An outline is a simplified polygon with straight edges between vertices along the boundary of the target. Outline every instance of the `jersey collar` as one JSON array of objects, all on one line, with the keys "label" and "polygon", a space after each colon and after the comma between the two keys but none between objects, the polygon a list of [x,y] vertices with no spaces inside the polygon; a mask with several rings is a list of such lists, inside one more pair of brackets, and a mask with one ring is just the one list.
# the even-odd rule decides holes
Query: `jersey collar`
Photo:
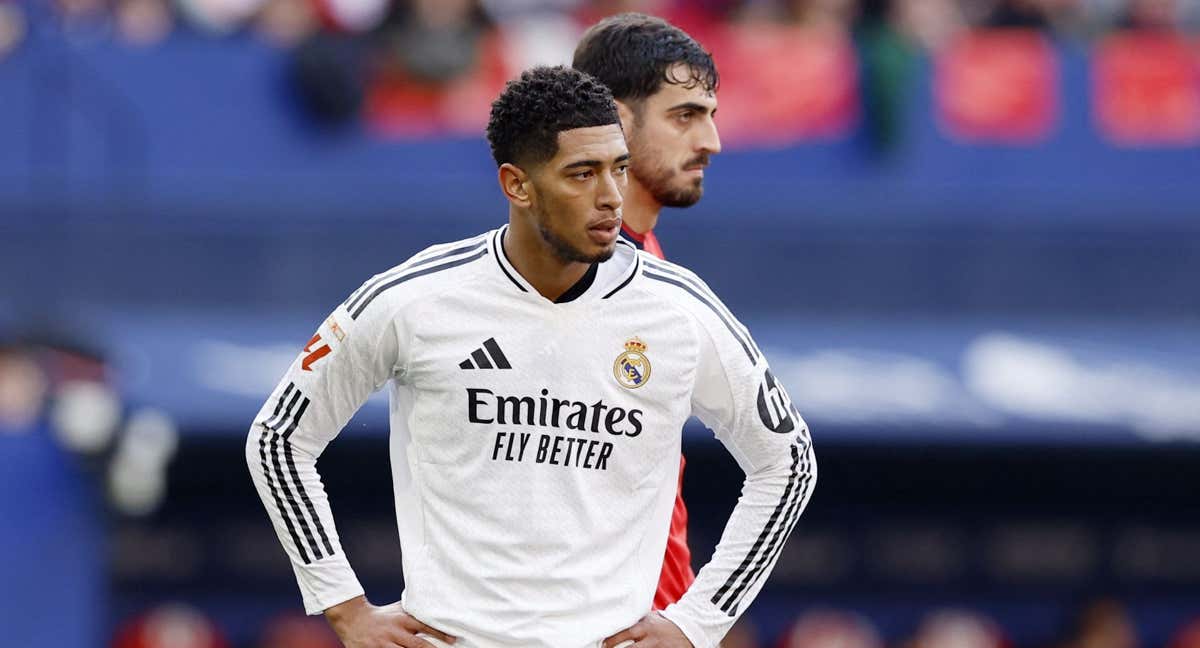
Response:
[{"label": "jersey collar", "polygon": [[597,298],[604,298],[618,291],[626,285],[640,269],[640,263],[636,254],[636,249],[628,242],[618,239],[617,249],[612,259],[603,263],[593,264],[579,281],[570,288],[554,302],[546,299],[518,272],[509,259],[503,245],[503,237],[509,226],[505,225],[493,232],[489,245],[492,256],[498,266],[505,283],[514,287],[531,298],[550,304],[578,303]]}]

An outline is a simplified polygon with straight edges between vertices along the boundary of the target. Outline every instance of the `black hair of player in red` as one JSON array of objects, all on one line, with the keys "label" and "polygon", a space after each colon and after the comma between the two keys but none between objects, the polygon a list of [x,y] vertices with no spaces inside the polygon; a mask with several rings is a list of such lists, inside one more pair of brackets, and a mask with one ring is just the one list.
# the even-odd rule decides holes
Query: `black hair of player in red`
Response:
[{"label": "black hair of player in red", "polygon": [[[685,32],[660,18],[638,13],[623,13],[606,18],[589,28],[578,44],[574,54],[573,67],[594,76],[609,87],[616,99],[625,102],[635,102],[652,96],[666,83],[681,84],[689,88],[698,86],[711,93],[715,93],[719,84],[719,76],[711,54]],[[686,64],[691,76],[683,78],[671,74],[672,68],[680,63]]]},{"label": "black hair of player in red", "polygon": [[543,66],[525,71],[518,79],[508,82],[505,89],[492,105],[486,134],[497,166],[507,163],[519,165],[546,162],[558,153],[558,133],[569,130],[620,123],[616,105],[608,88],[594,78],[580,71],[562,66],[547,67]]}]

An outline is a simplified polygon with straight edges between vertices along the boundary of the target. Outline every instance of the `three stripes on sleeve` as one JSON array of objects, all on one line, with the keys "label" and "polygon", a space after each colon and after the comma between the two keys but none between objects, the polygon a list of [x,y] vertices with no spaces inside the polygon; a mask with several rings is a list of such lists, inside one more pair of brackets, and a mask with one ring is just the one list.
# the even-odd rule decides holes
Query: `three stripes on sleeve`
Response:
[{"label": "three stripes on sleeve", "polygon": [[[262,429],[258,443],[262,471],[279,513],[303,562],[307,564],[334,554],[333,546],[299,475],[295,462],[290,438],[311,403],[293,383],[289,383],[278,399],[272,415],[261,424]],[[304,537],[303,543],[297,528],[297,523]]]},{"label": "three stripes on sleeve", "polygon": [[801,448],[793,443],[791,447],[792,461],[788,483],[777,505],[749,551],[739,565],[712,598],[711,602],[732,617],[737,614],[738,606],[752,583],[759,579],[769,565],[775,561],[795,526],[801,513],[801,505],[807,498],[807,494],[812,478],[810,461],[812,455],[804,448],[803,465],[801,471]]}]

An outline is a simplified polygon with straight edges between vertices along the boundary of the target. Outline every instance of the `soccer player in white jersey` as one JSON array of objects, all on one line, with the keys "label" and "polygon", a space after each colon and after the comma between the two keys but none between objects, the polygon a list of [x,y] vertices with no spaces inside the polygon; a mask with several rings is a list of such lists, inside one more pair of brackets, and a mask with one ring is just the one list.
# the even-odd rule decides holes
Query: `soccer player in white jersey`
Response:
[{"label": "soccer player in white jersey", "polygon": [[[629,156],[612,95],[600,82],[580,72],[559,67],[531,69],[509,85],[493,106],[488,131],[501,189],[509,203],[509,224],[467,240],[432,247],[366,282],[325,320],[258,414],[248,435],[247,458],[253,480],[293,566],[307,612],[324,613],[348,648],[457,646],[463,648],[713,647],[758,594],[811,494],[817,474],[807,427],[746,330],[695,274],[634,249],[618,237]],[[370,394],[387,384],[391,403],[390,451],[405,584],[402,601],[383,606],[369,604],[342,549],[315,460]],[[693,412],[713,430],[746,473],[741,496],[710,561],[681,599],[660,612],[650,611],[675,498],[682,425]]]}]

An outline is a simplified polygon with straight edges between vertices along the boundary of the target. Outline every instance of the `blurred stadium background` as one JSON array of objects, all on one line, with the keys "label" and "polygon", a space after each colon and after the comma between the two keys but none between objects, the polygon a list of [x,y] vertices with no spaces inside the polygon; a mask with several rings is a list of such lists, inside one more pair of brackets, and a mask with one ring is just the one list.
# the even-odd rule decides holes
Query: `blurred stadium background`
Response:
[{"label": "blurred stadium background", "polygon": [[[583,27],[604,14],[633,9],[666,15],[712,49],[722,74],[719,120],[726,151],[714,159],[705,199],[695,209],[665,212],[658,228],[669,256],[699,271],[750,326],[812,426],[821,462],[821,485],[769,584],[725,648],[1109,648],[1200,647],[1200,49],[1198,0],[705,0],[697,2],[529,0],[0,0],[0,645],[27,648],[322,648],[335,645],[320,619],[301,619],[294,579],[245,472],[241,443],[254,412],[322,317],[363,279],[427,245],[492,228],[506,213],[481,134],[488,104],[508,77],[532,63],[566,62]],[[402,590],[386,453],[384,404],[373,400],[321,460],[346,547],[372,599],[391,600]],[[696,564],[709,555],[741,481],[735,465],[701,427],[684,430]]]}]

